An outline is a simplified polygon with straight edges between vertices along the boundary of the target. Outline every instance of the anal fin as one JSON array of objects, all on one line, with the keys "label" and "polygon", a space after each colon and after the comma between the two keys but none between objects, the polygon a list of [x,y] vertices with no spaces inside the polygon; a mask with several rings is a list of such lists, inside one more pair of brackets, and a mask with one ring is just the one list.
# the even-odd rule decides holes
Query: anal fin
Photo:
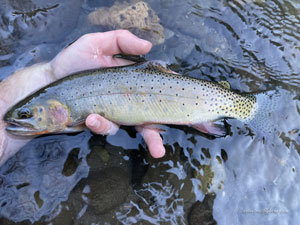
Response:
[{"label": "anal fin", "polygon": [[193,124],[190,126],[197,130],[203,133],[212,135],[220,137],[226,136],[227,132],[227,130],[224,123],[222,124],[219,123],[221,122],[205,122],[201,123]]}]

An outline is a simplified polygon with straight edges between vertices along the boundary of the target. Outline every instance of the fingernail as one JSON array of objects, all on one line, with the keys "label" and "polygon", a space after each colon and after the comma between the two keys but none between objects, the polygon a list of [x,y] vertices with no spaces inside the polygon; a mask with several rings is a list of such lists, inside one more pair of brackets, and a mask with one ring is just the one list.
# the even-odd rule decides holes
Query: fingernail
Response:
[{"label": "fingernail", "polygon": [[158,157],[160,158],[164,157],[165,153],[165,149],[163,146],[158,152]]},{"label": "fingernail", "polygon": [[91,127],[96,129],[100,128],[101,124],[100,121],[94,118],[93,117],[90,121],[90,123],[89,123]]},{"label": "fingernail", "polygon": [[139,39],[141,40],[141,45],[145,46],[143,47],[148,47],[152,46],[152,43],[149,41],[143,39]]}]

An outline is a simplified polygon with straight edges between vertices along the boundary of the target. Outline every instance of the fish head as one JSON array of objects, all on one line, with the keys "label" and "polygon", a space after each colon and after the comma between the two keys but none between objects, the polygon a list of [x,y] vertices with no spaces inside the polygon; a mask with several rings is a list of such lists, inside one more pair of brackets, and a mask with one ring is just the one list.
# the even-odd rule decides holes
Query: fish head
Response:
[{"label": "fish head", "polygon": [[16,135],[27,136],[32,136],[46,134],[63,132],[67,127],[67,125],[70,121],[70,112],[68,107],[60,102],[56,100],[48,100],[43,103],[28,103],[24,105],[19,106],[17,105],[7,112],[3,119],[10,125],[5,129],[9,132]]}]

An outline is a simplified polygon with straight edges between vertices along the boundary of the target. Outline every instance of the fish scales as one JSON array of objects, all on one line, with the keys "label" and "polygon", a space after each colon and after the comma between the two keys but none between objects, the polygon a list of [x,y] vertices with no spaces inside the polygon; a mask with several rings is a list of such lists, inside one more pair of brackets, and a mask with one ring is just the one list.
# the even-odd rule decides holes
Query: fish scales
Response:
[{"label": "fish scales", "polygon": [[[152,70],[147,71],[139,69],[132,70],[124,68],[120,69],[113,69],[101,70],[89,75],[74,79],[67,80],[58,86],[49,87],[49,92],[52,87],[59,101],[65,103],[70,109],[72,118],[77,121],[80,117],[84,118],[91,113],[98,113],[115,122],[125,125],[133,124],[136,125],[146,123],[160,123],[191,124],[214,119],[219,116],[222,117],[242,117],[234,111],[234,99],[242,98],[238,95],[233,95],[232,92],[217,84],[205,81],[201,81],[183,76],[159,72]],[[244,97],[243,101],[251,105],[251,98]]]},{"label": "fish scales", "polygon": [[[165,71],[150,64],[145,65],[109,68],[85,71],[71,75],[51,84],[20,102],[5,115],[6,121],[12,121],[16,124],[22,122],[18,116],[23,109],[27,107],[38,121],[28,126],[41,126],[48,130],[67,131],[71,127],[83,122],[90,113],[97,113],[121,125],[164,124],[194,125],[229,117],[245,121],[250,120],[254,116],[257,109],[256,97],[248,94],[239,94],[218,83],[196,79]],[[13,120],[10,118],[18,118]]]}]

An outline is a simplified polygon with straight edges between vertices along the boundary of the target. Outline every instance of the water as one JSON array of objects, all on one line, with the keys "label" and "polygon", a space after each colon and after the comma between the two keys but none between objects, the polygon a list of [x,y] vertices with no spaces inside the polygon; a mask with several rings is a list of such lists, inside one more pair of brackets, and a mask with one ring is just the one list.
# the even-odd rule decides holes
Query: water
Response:
[{"label": "water", "polygon": [[[299,132],[299,110],[300,56],[299,52],[300,4],[295,0],[284,1],[252,0],[171,1],[148,0],[147,2],[158,15],[165,32],[165,44],[154,46],[147,58],[172,62],[174,70],[195,77],[212,81],[227,80],[233,89],[243,92],[258,92],[277,89],[282,95],[277,108],[272,114],[272,123],[278,124],[278,132],[273,140],[263,139],[251,131],[245,124],[228,119],[229,135],[223,138],[215,138],[207,136],[186,127],[171,126],[162,134],[167,153],[163,159],[151,158],[140,135],[130,128],[122,129],[115,136],[105,137],[93,135],[88,131],[75,135],[60,135],[37,138],[29,143],[0,169],[0,224],[29,224],[36,221],[36,224],[199,224],[199,221],[214,224],[297,224],[300,215],[299,186],[300,157]],[[87,15],[96,7],[104,6],[109,7],[114,3],[105,1],[60,1],[27,1],[21,4],[15,1],[1,0],[0,19],[0,80],[13,71],[24,66],[50,59],[65,46],[86,32],[105,31],[106,27],[96,27],[88,24]]]}]

